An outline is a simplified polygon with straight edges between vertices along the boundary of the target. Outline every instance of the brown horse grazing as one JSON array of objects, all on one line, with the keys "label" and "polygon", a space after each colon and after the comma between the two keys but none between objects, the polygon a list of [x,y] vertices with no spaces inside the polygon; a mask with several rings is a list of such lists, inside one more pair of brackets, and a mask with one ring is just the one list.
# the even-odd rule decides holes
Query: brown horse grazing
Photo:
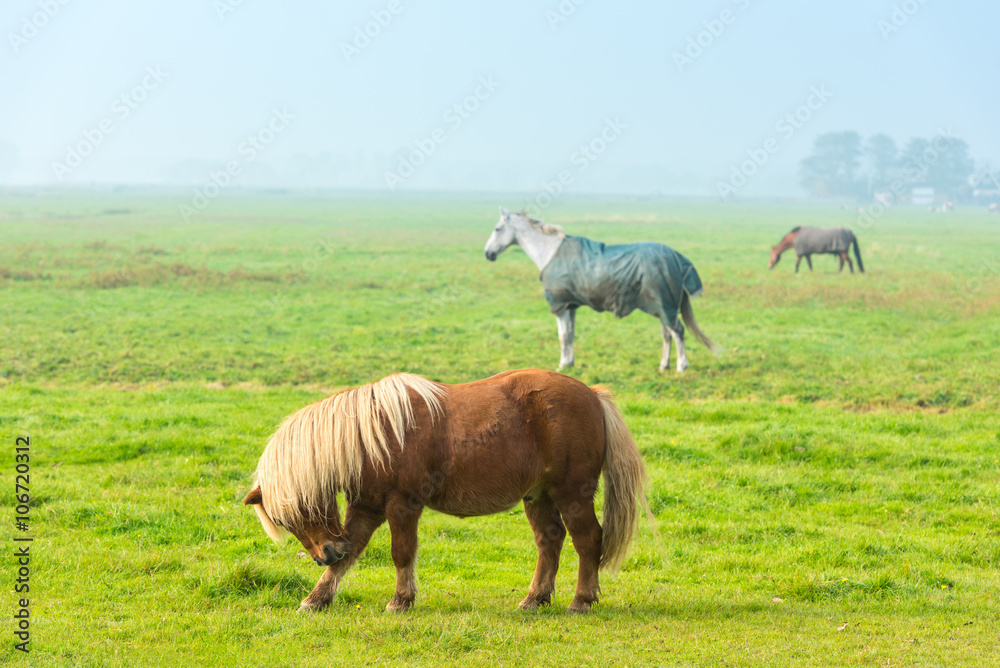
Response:
[{"label": "brown horse grazing", "polygon": [[818,228],[802,226],[793,228],[776,246],[772,247],[768,269],[773,269],[780,259],[781,254],[790,248],[794,247],[797,258],[794,271],[798,272],[801,259],[805,257],[810,270],[813,270],[811,254],[830,254],[839,255],[841,273],[846,261],[852,274],[854,270],[848,251],[852,245],[860,273],[864,273],[864,267],[855,235],[850,231],[841,227],[831,228]]},{"label": "brown horse grazing", "polygon": [[[505,372],[484,380],[449,386],[402,373],[327,398],[290,415],[269,440],[257,467],[256,484],[243,503],[252,505],[267,534],[277,541],[290,531],[325,571],[299,610],[320,610],[330,604],[345,573],[363,551],[374,531],[386,521],[391,533],[391,555],[397,571],[396,588],[386,610],[402,611],[412,607],[416,592],[414,573],[418,520],[425,507],[463,518],[507,511],[523,499],[526,516],[534,532],[539,560],[522,609],[533,610],[551,601],[561,548],[568,529],[579,558],[577,586],[569,611],[585,612],[598,600],[598,567],[618,567],[625,558],[638,517],[638,501],[644,504],[645,471],[636,446],[607,388],[589,387],[574,379],[554,372],[530,369]],[[604,486],[603,528],[595,516],[594,497],[603,470]],[[342,526],[336,496],[342,490],[348,505]]]}]

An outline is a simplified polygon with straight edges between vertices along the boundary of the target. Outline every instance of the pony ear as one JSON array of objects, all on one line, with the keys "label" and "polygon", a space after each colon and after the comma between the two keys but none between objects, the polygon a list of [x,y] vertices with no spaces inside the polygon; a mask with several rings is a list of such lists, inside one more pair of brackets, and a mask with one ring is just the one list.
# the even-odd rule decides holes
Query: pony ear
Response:
[{"label": "pony ear", "polygon": [[260,487],[258,486],[253,489],[247,496],[244,500],[243,505],[251,505],[262,504],[262,497]]},{"label": "pony ear", "polygon": [[509,219],[510,217],[510,213],[505,207],[501,206],[500,208],[500,212],[503,218],[505,219]]}]

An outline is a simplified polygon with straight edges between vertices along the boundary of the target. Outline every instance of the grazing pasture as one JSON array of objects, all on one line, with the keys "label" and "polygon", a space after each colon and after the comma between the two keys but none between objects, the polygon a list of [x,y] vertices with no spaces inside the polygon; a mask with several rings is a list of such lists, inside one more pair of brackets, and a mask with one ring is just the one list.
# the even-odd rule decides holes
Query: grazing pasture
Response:
[{"label": "grazing pasture", "polygon": [[[555,368],[554,327],[534,265],[516,247],[491,264],[481,251],[501,205],[517,208],[520,197],[478,196],[377,198],[227,193],[186,223],[176,209],[190,194],[126,192],[5,192],[0,202],[0,437],[8,447],[0,501],[8,519],[14,513],[13,450],[16,435],[31,435],[32,654],[15,653],[7,614],[0,658],[32,665],[503,665],[529,663],[575,665],[993,665],[1000,661],[1000,359],[1000,227],[986,211],[959,209],[946,216],[898,207],[859,230],[856,214],[827,206],[786,203],[732,205],[660,200],[566,199],[540,215],[571,233],[615,243],[649,240],[669,244],[696,264],[706,290],[694,303],[699,325],[728,351],[719,356],[692,345],[688,371],[659,373],[650,351],[661,342],[655,321],[579,311],[573,377],[612,388],[647,465],[654,525],[643,521],[621,573],[602,577],[602,597],[589,616],[568,615],[577,557],[566,543],[552,605],[535,613],[514,612],[530,581],[536,550],[521,505],[505,514],[463,520],[428,511],[420,521],[417,606],[405,615],[384,612],[394,577],[386,528],[379,530],[325,613],[293,613],[321,572],[296,542],[273,544],[243,502],[266,439],[285,415],[332,392],[405,370],[448,383],[466,382],[514,367]],[[817,256],[814,271],[794,275],[791,263],[767,271],[770,245],[796,225],[851,227],[863,248],[866,274],[838,275],[836,258]],[[5,610],[14,607],[11,568],[4,567]]]}]

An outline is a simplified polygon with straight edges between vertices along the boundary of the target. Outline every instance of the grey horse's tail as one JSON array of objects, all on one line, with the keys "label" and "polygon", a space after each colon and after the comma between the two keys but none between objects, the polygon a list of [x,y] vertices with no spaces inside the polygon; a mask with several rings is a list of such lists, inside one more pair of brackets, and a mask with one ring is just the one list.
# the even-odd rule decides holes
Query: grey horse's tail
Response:
[{"label": "grey horse's tail", "polygon": [[699,340],[715,354],[724,352],[724,348],[713,341],[699,328],[695,319],[691,305],[691,298],[687,290],[683,290],[680,307],[681,313],[684,323],[696,336]]},{"label": "grey horse's tail", "polygon": [[852,233],[852,241],[854,254],[858,265],[859,271],[864,274],[864,267],[859,249],[857,238]]}]

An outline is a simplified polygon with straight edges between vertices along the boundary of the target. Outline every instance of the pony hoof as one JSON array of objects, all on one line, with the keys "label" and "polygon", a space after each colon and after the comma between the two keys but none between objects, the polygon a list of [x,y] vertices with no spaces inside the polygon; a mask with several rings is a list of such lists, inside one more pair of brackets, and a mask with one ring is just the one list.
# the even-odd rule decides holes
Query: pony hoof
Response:
[{"label": "pony hoof", "polygon": [[328,606],[329,602],[321,603],[315,603],[306,599],[301,602],[298,613],[307,613],[320,612]]},{"label": "pony hoof", "polygon": [[413,603],[412,601],[405,600],[397,595],[395,595],[386,606],[386,611],[391,612],[404,612],[408,610],[412,607]]},{"label": "pony hoof", "polygon": [[579,614],[589,614],[591,610],[591,604],[575,599],[574,599],[568,608],[568,613]]},{"label": "pony hoof", "polygon": [[542,606],[550,605],[551,601],[548,597],[535,598],[529,595],[519,604],[518,608],[523,611],[532,612],[537,611]]}]

